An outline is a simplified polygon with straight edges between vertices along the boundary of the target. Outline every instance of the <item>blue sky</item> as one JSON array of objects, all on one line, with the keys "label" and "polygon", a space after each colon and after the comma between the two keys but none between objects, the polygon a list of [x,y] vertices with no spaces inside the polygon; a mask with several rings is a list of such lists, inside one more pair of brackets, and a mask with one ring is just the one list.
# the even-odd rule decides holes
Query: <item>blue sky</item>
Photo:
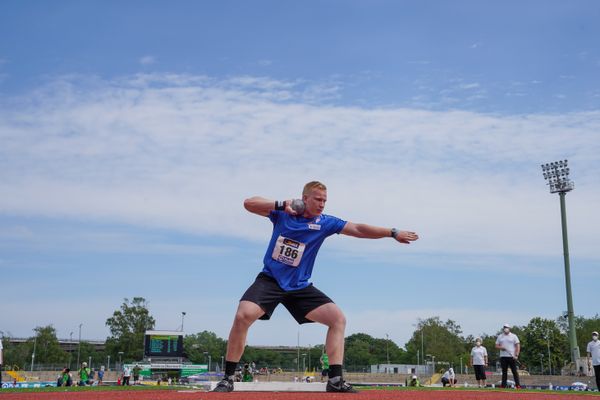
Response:
[{"label": "blue sky", "polygon": [[[422,239],[407,247],[389,240],[369,241],[340,236],[328,239],[318,258],[312,280],[341,306],[348,318],[348,333],[363,332],[405,344],[419,319],[437,315],[456,320],[467,334],[494,333],[502,323],[524,324],[534,316],[554,318],[566,309],[558,197],[547,192],[539,164],[568,157],[576,189],[567,196],[575,312],[590,316],[597,312],[595,297],[600,270],[595,235],[600,222],[600,78],[600,5],[593,1],[482,2],[478,1],[175,2],[5,1],[0,4],[0,222],[0,273],[3,281],[0,330],[16,336],[30,336],[35,326],[53,324],[62,338],[83,324],[82,337],[96,339],[108,336],[104,322],[126,297],[145,296],[160,329],[176,329],[185,310],[185,331],[211,330],[226,338],[238,299],[258,272],[270,231],[270,222],[243,211],[242,200],[254,194],[276,199],[298,197],[304,182],[318,178],[330,187],[327,212],[348,220],[417,231]],[[256,323],[247,339],[250,344],[295,345],[299,330],[302,344],[318,344],[326,330],[316,325],[298,327],[282,307],[269,323]]]}]

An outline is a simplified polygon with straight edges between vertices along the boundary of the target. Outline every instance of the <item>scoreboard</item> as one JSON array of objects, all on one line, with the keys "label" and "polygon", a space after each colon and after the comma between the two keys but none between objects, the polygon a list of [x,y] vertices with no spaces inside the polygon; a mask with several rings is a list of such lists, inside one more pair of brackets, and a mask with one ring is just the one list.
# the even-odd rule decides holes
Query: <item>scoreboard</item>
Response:
[{"label": "scoreboard", "polygon": [[183,332],[171,331],[146,331],[144,342],[144,354],[148,357],[158,356],[171,357],[182,357],[183,353]]}]

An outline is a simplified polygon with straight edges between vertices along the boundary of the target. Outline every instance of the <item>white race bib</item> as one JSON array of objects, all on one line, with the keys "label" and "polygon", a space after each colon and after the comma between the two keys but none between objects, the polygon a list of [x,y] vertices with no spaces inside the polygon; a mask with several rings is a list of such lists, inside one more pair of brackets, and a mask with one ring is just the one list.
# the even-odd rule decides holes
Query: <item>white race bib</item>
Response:
[{"label": "white race bib", "polygon": [[297,267],[300,263],[305,248],[305,244],[282,236],[280,235],[277,240],[272,254],[272,258],[277,261],[292,267]]}]

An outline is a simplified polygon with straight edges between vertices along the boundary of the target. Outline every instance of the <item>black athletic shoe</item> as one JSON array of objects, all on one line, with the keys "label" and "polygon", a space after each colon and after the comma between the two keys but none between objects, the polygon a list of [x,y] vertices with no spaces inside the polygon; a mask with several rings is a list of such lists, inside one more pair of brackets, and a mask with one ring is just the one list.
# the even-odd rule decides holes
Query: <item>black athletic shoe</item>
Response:
[{"label": "black athletic shoe", "polygon": [[339,379],[336,383],[332,383],[331,379],[328,382],[326,388],[326,392],[352,393],[358,393],[352,386],[341,379]]},{"label": "black athletic shoe", "polygon": [[232,379],[225,377],[218,383],[213,391],[214,392],[229,392],[233,391],[234,387],[234,384]]}]

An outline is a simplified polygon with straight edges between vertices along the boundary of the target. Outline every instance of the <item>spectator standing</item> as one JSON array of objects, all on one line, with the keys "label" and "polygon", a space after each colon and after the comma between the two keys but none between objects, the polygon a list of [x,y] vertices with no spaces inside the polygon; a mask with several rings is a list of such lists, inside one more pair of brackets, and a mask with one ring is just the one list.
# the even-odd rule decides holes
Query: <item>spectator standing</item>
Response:
[{"label": "spectator standing", "polygon": [[587,351],[588,363],[591,369],[592,365],[593,366],[597,388],[600,391],[600,342],[598,332],[594,331],[592,334],[592,340],[587,345]]},{"label": "spectator standing", "polygon": [[133,371],[134,385],[139,384],[140,372],[142,369],[137,363],[133,369]]},{"label": "spectator standing", "polygon": [[122,385],[125,386],[125,385],[129,386],[130,384],[131,370],[129,366],[125,366],[123,370],[123,376]]},{"label": "spectator standing", "polygon": [[511,332],[511,326],[508,324],[503,324],[503,331],[497,338],[495,347],[500,350],[500,360],[502,371],[502,382],[501,384],[503,388],[507,388],[507,369],[510,367],[515,383],[515,388],[521,389],[519,376],[516,364],[521,350],[519,338]]},{"label": "spectator standing", "polygon": [[451,366],[443,375],[441,379],[444,388],[448,385],[448,386],[453,387],[457,382],[457,380],[455,376],[455,372]]},{"label": "spectator standing", "polygon": [[482,339],[478,336],[475,341],[476,346],[472,348],[471,353],[471,364],[474,369],[476,379],[479,387],[485,387],[486,376],[485,372],[485,368],[488,364],[488,356],[486,348],[482,346]]},{"label": "spectator standing", "polygon": [[102,385],[103,383],[103,379],[105,370],[105,366],[101,366],[100,370],[98,372],[98,385]]}]

